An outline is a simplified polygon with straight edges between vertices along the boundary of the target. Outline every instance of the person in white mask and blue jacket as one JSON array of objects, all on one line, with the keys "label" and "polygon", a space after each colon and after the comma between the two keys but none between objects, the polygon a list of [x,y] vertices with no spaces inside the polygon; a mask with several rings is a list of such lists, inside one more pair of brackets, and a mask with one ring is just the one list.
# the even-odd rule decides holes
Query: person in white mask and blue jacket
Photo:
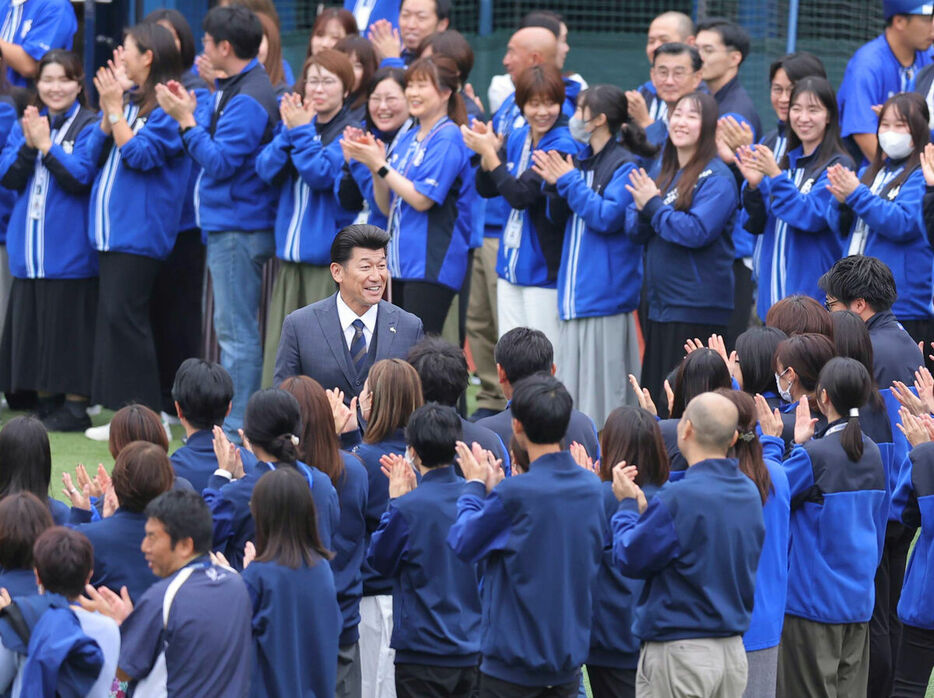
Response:
[{"label": "person in white mask and blue jacket", "polygon": [[928,123],[929,113],[923,98],[914,93],[899,93],[887,100],[880,113],[877,132],[879,146],[872,163],[862,170],[859,177],[850,169],[838,164],[828,169],[829,188],[834,198],[827,210],[827,220],[833,230],[845,237],[844,256],[859,254],[878,258],[892,270],[898,294],[891,310],[912,337],[927,344],[934,339],[934,308],[932,304],[934,253],[926,237],[922,214],[922,200],[926,189],[919,158],[930,137]]},{"label": "person in white mask and blue jacket", "polygon": [[642,274],[642,247],[625,235],[625,216],[632,197],[626,189],[629,173],[636,168],[635,156],[652,156],[658,149],[647,142],[644,131],[629,118],[627,96],[619,87],[604,84],[591,87],[580,94],[576,111],[569,124],[572,136],[586,146],[575,159],[552,150],[533,150],[533,170],[566,201],[572,213],[566,224],[558,280],[558,309],[561,319],[556,358],[559,375],[579,409],[602,425],[613,409],[634,399],[626,377],[639,371],[639,348],[634,311],[639,305]]}]

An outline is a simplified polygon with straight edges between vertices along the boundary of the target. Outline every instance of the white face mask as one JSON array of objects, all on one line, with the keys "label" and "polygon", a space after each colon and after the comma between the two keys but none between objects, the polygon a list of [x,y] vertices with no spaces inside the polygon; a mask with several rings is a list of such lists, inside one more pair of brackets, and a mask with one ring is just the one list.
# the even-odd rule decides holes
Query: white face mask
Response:
[{"label": "white face mask", "polygon": [[790,392],[791,383],[787,389],[783,389],[781,381],[783,374],[789,370],[787,367],[782,373],[775,373],[775,379],[778,392],[782,400],[788,403],[794,402],[794,399]]},{"label": "white face mask", "polygon": [[906,157],[910,155],[913,149],[913,144],[910,134],[891,131],[879,132],[879,145],[888,157],[894,160],[898,160]]},{"label": "white face mask", "polygon": [[578,142],[586,144],[591,140],[592,133],[587,131],[585,121],[574,116],[569,119],[568,126],[569,130],[573,138]]}]

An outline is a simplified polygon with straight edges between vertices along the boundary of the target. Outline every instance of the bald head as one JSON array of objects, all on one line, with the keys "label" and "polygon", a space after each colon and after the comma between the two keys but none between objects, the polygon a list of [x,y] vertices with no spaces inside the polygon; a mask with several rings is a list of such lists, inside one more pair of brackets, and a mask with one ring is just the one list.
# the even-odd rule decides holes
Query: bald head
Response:
[{"label": "bald head", "polygon": [[680,12],[670,11],[658,15],[650,24],[647,34],[646,54],[650,64],[652,64],[655,50],[663,44],[672,42],[694,44],[695,25],[690,17]]},{"label": "bald head", "polygon": [[502,63],[513,79],[526,68],[535,65],[547,63],[555,64],[557,56],[558,40],[554,33],[543,27],[532,26],[523,28],[514,33],[507,46],[507,50]]},{"label": "bald head", "polygon": [[[738,411],[733,402],[724,396],[708,392],[697,396],[689,402],[679,425],[678,433],[679,448],[689,463],[711,457],[725,457],[736,438],[738,419]],[[688,453],[696,456],[693,461]]]}]

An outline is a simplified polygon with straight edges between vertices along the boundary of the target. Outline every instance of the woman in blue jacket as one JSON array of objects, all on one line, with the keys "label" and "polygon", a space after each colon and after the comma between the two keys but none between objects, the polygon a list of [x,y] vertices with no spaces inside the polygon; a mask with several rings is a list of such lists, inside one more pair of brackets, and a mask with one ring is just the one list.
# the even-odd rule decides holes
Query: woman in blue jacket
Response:
[{"label": "woman in blue jacket", "polygon": [[639,345],[634,312],[639,304],[642,275],[642,247],[625,235],[625,215],[632,198],[625,187],[636,156],[651,156],[658,150],[646,142],[643,130],[629,119],[626,94],[614,85],[595,85],[580,94],[577,111],[569,123],[575,138],[587,144],[574,160],[555,151],[533,150],[533,170],[564,199],[572,213],[566,224],[558,280],[558,308],[561,320],[555,358],[559,376],[574,400],[575,406],[601,425],[614,408],[633,400],[626,377],[639,371]]},{"label": "woman in blue jacket", "polygon": [[103,113],[99,128],[93,129],[81,153],[86,166],[97,172],[91,195],[89,239],[100,254],[100,286],[92,379],[92,399],[113,410],[135,400],[159,412],[162,403],[158,366],[150,317],[150,304],[156,276],[174,246],[191,165],[184,151],[177,123],[156,104],[155,85],[180,78],[182,72],[180,55],[171,32],[156,23],[144,22],[128,30],[123,48],[126,77],[137,87],[126,91],[112,70],[101,68],[94,80]]},{"label": "woman in blue jacket", "polygon": [[887,100],[880,114],[877,129],[878,146],[874,160],[856,176],[853,171],[838,165],[828,170],[830,190],[835,199],[827,209],[827,220],[833,230],[845,238],[843,255],[861,254],[878,258],[892,270],[899,296],[891,310],[913,338],[926,344],[934,339],[934,311],[931,288],[934,283],[934,254],[927,238],[921,212],[925,181],[920,165],[920,156],[930,139],[927,106],[922,97],[914,93],[899,93]]},{"label": "woman in blue jacket", "polygon": [[[632,633],[633,610],[642,590],[644,580],[624,577],[613,562],[612,544],[604,550],[598,575],[593,586],[593,619],[589,654],[586,663],[593,698],[632,698],[635,694],[635,678],[641,641]],[[639,466],[636,481],[649,501],[668,479],[669,463],[656,418],[643,408],[626,406],[617,408],[611,412],[601,432],[601,460],[598,468],[603,487],[603,498],[608,520],[619,508],[619,502],[612,492],[612,471],[614,466],[622,461]]]},{"label": "woman in blue jacket", "polygon": [[556,151],[562,158],[579,150],[579,144],[572,138],[562,111],[565,95],[565,85],[557,69],[550,65],[537,65],[526,69],[516,79],[515,100],[524,117],[524,124],[512,131],[500,149],[497,137],[491,126],[476,122],[471,130],[462,129],[468,147],[480,156],[480,165],[476,174],[477,190],[482,197],[490,199],[501,196],[511,208],[504,225],[497,260],[497,300],[498,330],[500,337],[513,328],[524,326],[542,331],[556,344],[559,334],[557,279],[568,211],[567,204],[554,190],[545,190],[542,176],[534,171],[532,155],[535,151]]},{"label": "woman in blue jacket", "polygon": [[301,475],[293,469],[285,468],[265,473],[256,484],[250,499],[250,509],[256,525],[255,549],[245,555],[243,576],[253,604],[253,636],[256,664],[249,695],[254,698],[285,696],[334,696],[335,692],[341,618],[332,571],[327,562],[333,554],[323,546],[318,533],[314,500]]},{"label": "woman in blue jacket", "polygon": [[799,403],[794,437],[796,445],[783,466],[789,482],[792,506],[786,611],[778,664],[778,695],[785,697],[823,694],[831,686],[837,695],[865,695],[869,669],[869,621],[873,612],[875,571],[881,559],[889,505],[883,464],[879,449],[860,429],[859,410],[869,399],[872,383],[867,369],[853,358],[833,358],[821,369],[816,394],[817,404],[829,423],[815,435],[813,419],[804,398]]},{"label": "woman in blue jacket", "polygon": [[671,369],[681,361],[685,339],[725,333],[733,306],[733,265],[732,220],[739,200],[733,175],[717,156],[716,131],[718,108],[712,96],[696,92],[680,98],[670,116],[668,136],[661,160],[661,170],[655,182],[642,170],[632,170],[627,188],[634,200],[627,213],[627,233],[635,242],[646,244],[646,290],[648,305],[642,383],[659,403],[663,382]]},{"label": "woman in blue jacket", "polygon": [[39,392],[39,416],[49,431],[81,431],[91,426],[86,411],[90,394],[94,346],[93,330],[98,301],[97,254],[87,239],[88,197],[92,178],[77,154],[91,134],[97,114],[85,106],[83,89],[84,75],[81,59],[75,53],[58,49],[45,54],[39,64],[37,76],[39,107],[27,107],[21,122],[15,123],[0,158],[0,184],[18,194],[7,229],[7,250],[14,279],[0,349],[0,383],[5,393],[26,390]]},{"label": "woman in blue jacket", "polygon": [[279,187],[279,201],[275,225],[276,251],[279,267],[269,305],[264,356],[263,385],[271,385],[283,320],[290,312],[332,295],[336,287],[329,269],[331,243],[339,230],[354,221],[354,213],[340,206],[336,193],[343,165],[343,158],[339,138],[345,127],[353,123],[345,100],[353,88],[353,69],[348,56],[333,49],[324,49],[306,60],[298,92],[283,97],[280,103],[281,122],[276,136],[259,152],[255,168],[263,181]]},{"label": "woman in blue jacket", "polygon": [[763,322],[770,306],[789,295],[804,294],[823,302],[824,295],[817,286],[817,278],[841,256],[841,238],[826,223],[826,209],[832,196],[827,187],[827,169],[834,164],[852,167],[853,163],[840,140],[836,100],[832,86],[825,78],[808,77],[796,83],[792,93],[786,154],[779,159],[764,144],[737,150],[735,162],[746,180],[743,190],[744,228],[761,239],[756,246],[754,266],[758,280],[757,311]]},{"label": "woman in blue jacket", "polygon": [[384,143],[371,134],[345,141],[345,151],[352,158],[364,164],[372,174],[374,200],[387,217],[391,240],[388,250],[388,262],[392,277],[392,301],[422,319],[426,333],[440,334],[454,296],[461,288],[466,274],[471,225],[470,208],[474,199],[469,154],[459,127],[467,122],[466,109],[458,90],[459,84],[456,63],[441,55],[417,60],[406,71],[406,97],[410,114],[419,123],[403,136],[391,154],[387,155]]}]

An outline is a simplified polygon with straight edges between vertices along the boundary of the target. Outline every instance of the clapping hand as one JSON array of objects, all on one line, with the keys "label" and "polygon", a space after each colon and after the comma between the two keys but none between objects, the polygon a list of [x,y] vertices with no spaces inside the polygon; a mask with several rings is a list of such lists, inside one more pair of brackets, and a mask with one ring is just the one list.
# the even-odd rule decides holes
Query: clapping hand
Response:
[{"label": "clapping hand", "polygon": [[485,124],[477,118],[469,128],[467,125],[461,125],[460,129],[465,143],[470,150],[482,156],[496,155],[501,145],[501,141],[496,134],[491,123]]},{"label": "clapping hand", "polygon": [[343,131],[340,141],[339,140],[345,162],[349,163],[352,158],[350,152],[345,144],[362,139],[365,135],[363,130],[354,126],[346,126]]},{"label": "clapping hand", "polygon": [[303,101],[301,96],[296,93],[291,93],[283,96],[280,102],[280,116],[286,128],[290,129],[309,124],[316,113],[311,105],[310,100]]},{"label": "clapping hand", "polygon": [[562,158],[560,153],[553,150],[549,151],[535,150],[532,153],[533,165],[531,169],[550,185],[554,185],[562,176],[574,170],[573,158],[569,154]]},{"label": "clapping hand", "polygon": [[765,175],[756,165],[754,150],[755,146],[742,146],[735,151],[735,157],[733,161],[747,182],[750,189],[754,190],[757,189]]},{"label": "clapping hand", "polygon": [[22,129],[28,145],[39,150],[44,154],[48,152],[52,146],[49,121],[45,116],[40,115],[38,109],[31,105],[26,107],[21,122]]},{"label": "clapping hand", "polygon": [[644,512],[647,506],[647,501],[643,492],[639,486],[635,483],[635,479],[638,473],[637,467],[632,465],[627,465],[626,461],[622,461],[613,467],[613,492],[618,501],[626,499],[636,499],[640,514]]},{"label": "clapping hand", "polygon": [[[724,361],[727,367],[731,377],[735,376],[738,354],[734,351],[728,354],[724,339],[721,335],[713,334],[708,338],[707,344],[707,348],[717,353]],[[685,353],[689,354],[696,350],[705,347],[699,338],[687,339],[684,347]]]},{"label": "clapping hand", "polygon": [[397,58],[401,56],[402,44],[399,32],[387,19],[380,19],[372,24],[367,36],[380,58]]},{"label": "clapping hand", "polygon": [[195,59],[195,66],[199,75],[208,85],[212,92],[215,88],[215,80],[228,77],[225,72],[214,67],[213,63],[207,57],[205,54],[200,54]]},{"label": "clapping hand", "polygon": [[795,414],[796,418],[794,432],[794,440],[796,444],[803,444],[812,438],[815,430],[815,426],[818,420],[811,417],[809,402],[807,396],[802,396],[797,404]]},{"label": "clapping hand", "polygon": [[380,457],[381,472],[389,479],[389,496],[394,499],[410,492],[417,487],[417,478],[412,466],[405,459],[402,455],[394,453],[387,453]]},{"label": "clapping hand", "polygon": [[633,198],[637,209],[641,211],[648,202],[648,201],[657,196],[660,196],[660,192],[655,182],[647,174],[644,169],[640,168],[629,173],[629,184],[625,185],[627,190]]},{"label": "clapping hand", "polygon": [[629,382],[638,399],[639,406],[647,411],[654,416],[658,416],[657,409],[652,398],[650,391],[646,388],[641,387],[638,380],[632,373],[628,375]]},{"label": "clapping hand", "polygon": [[129,79],[126,73],[125,52],[124,46],[120,45],[115,48],[113,52],[113,57],[108,61],[107,65],[116,79],[125,91],[134,87],[133,81]]},{"label": "clapping hand", "polygon": [[505,477],[500,460],[494,458],[492,454],[484,449],[475,441],[470,448],[463,441],[458,441],[456,445],[457,461],[466,480],[480,480],[484,481],[488,493]]},{"label": "clapping hand", "polygon": [[755,402],[759,426],[764,436],[781,437],[784,427],[780,412],[777,408],[773,410],[769,407],[767,400],[760,394],[755,394]]},{"label": "clapping hand", "polygon": [[733,153],[743,146],[749,146],[753,144],[754,136],[750,126],[746,121],[740,122],[730,115],[718,119],[716,137],[718,148],[722,154],[728,156],[723,160],[729,164],[733,161]]},{"label": "clapping hand", "polygon": [[599,474],[599,460],[595,462],[588,454],[586,449],[581,443],[574,441],[570,446],[569,451],[571,456],[579,466],[590,472]]},{"label": "clapping hand", "polygon": [[155,91],[158,104],[166,113],[178,122],[181,127],[187,127],[197,125],[193,115],[197,107],[197,99],[194,91],[186,91],[179,81],[171,80],[166,83],[156,85]]},{"label": "clapping hand", "polygon": [[121,587],[119,595],[106,587],[101,586],[96,589],[88,583],[85,587],[86,596],[80,596],[77,600],[84,610],[92,612],[96,611],[113,619],[119,625],[128,617],[133,610],[133,605],[126,586]]},{"label": "clapping hand", "polygon": [[213,431],[213,447],[219,468],[231,473],[233,479],[238,479],[244,476],[244,471],[241,454],[239,448],[230,441],[220,426],[214,426]]},{"label": "clapping hand", "polygon": [[337,435],[349,432],[356,431],[358,427],[357,420],[357,396],[352,398],[349,406],[344,403],[344,392],[338,388],[325,390],[331,408]]},{"label": "clapping hand", "polygon": [[118,115],[122,113],[123,109],[123,104],[124,88],[110,68],[106,67],[101,67],[97,72],[93,81],[99,95],[99,100],[101,108],[106,115],[114,114]]},{"label": "clapping hand", "polygon": [[828,183],[827,188],[833,195],[838,202],[844,203],[847,197],[851,195],[859,185],[859,180],[856,174],[851,170],[838,163],[831,166],[827,169]]},{"label": "clapping hand", "polygon": [[899,410],[900,421],[897,425],[898,428],[913,447],[931,440],[931,435],[927,427],[924,419],[915,415],[907,408],[903,406]]},{"label": "clapping hand", "polygon": [[646,103],[642,94],[637,90],[631,90],[625,92],[628,114],[631,120],[644,129],[653,123]]},{"label": "clapping hand", "polygon": [[920,154],[920,162],[922,170],[927,186],[934,186],[934,143],[927,143]]},{"label": "clapping hand", "polygon": [[480,112],[484,112],[484,106],[480,97],[476,94],[474,89],[470,83],[466,83],[463,89],[463,93],[465,97],[472,100],[476,104],[480,111]]},{"label": "clapping hand", "polygon": [[382,141],[375,137],[370,133],[366,133],[354,140],[341,140],[341,147],[348,156],[366,166],[371,172],[375,172],[386,163],[386,148]]}]

